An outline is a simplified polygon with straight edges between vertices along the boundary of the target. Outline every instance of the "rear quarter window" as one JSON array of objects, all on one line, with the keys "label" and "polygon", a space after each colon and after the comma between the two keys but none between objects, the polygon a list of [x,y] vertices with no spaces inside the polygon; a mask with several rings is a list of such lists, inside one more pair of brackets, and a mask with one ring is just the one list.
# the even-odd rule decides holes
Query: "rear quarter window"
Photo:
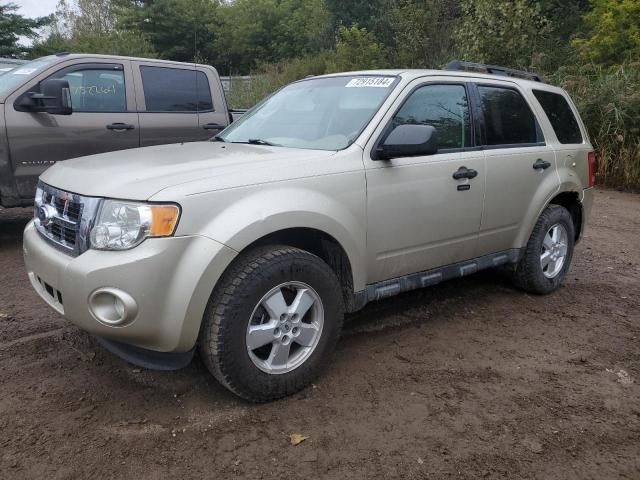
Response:
[{"label": "rear quarter window", "polygon": [[570,106],[564,96],[556,93],[539,90],[533,90],[533,93],[545,112],[555,132],[559,142],[563,144],[579,144],[583,143],[583,138],[577,121]]}]

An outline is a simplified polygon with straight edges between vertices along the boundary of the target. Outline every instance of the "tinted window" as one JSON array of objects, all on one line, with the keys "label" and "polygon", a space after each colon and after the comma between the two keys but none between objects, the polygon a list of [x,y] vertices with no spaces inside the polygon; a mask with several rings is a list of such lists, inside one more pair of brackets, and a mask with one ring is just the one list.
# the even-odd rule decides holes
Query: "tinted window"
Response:
[{"label": "tinted window", "polygon": [[157,67],[141,66],[140,69],[142,77],[146,107],[146,111],[159,112],[191,112],[213,110],[213,105],[209,85],[206,75],[202,72],[192,70]]},{"label": "tinted window", "polygon": [[403,124],[417,124],[430,125],[436,128],[438,136],[438,143],[439,149],[463,148],[471,145],[471,127],[469,109],[465,87],[461,85],[428,85],[419,88],[414,92],[410,96],[395,116],[393,120],[393,127]]},{"label": "tinted window", "polygon": [[534,94],[544,110],[553,128],[560,143],[567,144],[581,144],[583,140],[578,123],[567,101],[562,95],[546,91],[534,90]]},{"label": "tinted window", "polygon": [[68,81],[70,90],[73,112],[126,112],[126,97],[124,71],[113,68],[94,68],[80,69],[75,66],[55,73],[49,78],[62,78]]},{"label": "tinted window", "polygon": [[498,87],[478,86],[483,109],[486,136],[485,145],[492,145],[532,144],[537,142],[537,136],[536,119],[527,103],[520,93],[512,89]]}]

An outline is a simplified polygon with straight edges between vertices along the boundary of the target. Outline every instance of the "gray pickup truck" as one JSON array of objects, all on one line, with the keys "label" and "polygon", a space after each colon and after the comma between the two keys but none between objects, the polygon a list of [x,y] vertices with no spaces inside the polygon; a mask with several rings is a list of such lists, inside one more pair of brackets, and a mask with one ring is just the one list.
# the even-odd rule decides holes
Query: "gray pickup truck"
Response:
[{"label": "gray pickup truck", "polygon": [[32,205],[38,177],[46,168],[62,160],[94,154],[152,145],[207,140],[229,125],[241,111],[231,112],[227,106],[218,73],[212,66],[127,57],[62,53],[41,58],[18,66],[0,76],[0,207]]}]

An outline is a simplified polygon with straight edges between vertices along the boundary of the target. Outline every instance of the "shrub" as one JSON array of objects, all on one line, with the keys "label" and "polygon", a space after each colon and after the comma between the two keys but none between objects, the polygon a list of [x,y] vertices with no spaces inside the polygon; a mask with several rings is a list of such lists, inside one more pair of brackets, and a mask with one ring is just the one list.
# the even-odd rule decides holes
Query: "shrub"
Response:
[{"label": "shrub", "polygon": [[251,74],[249,81],[238,77],[231,79],[230,87],[227,93],[227,101],[232,108],[249,108],[265,97],[286,84],[310,75],[319,75],[327,72],[327,62],[334,52],[323,52],[319,54],[271,64],[263,64]]},{"label": "shrub", "polygon": [[606,65],[619,64],[632,59],[636,61],[640,55],[640,2],[636,0],[591,0],[592,9],[583,16],[586,27],[585,35],[575,38],[572,43],[579,50],[583,62],[593,62]]}]

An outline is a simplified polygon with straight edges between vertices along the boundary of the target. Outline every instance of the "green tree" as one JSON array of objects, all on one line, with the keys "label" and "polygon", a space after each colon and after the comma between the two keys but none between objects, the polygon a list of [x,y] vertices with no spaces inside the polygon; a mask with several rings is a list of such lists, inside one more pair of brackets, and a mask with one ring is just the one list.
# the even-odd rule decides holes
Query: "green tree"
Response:
[{"label": "green tree", "polygon": [[640,58],[640,0],[591,0],[591,10],[583,16],[586,27],[586,35],[575,39],[572,44],[579,50],[582,61],[605,65],[621,64],[627,60]]},{"label": "green tree", "polygon": [[537,51],[533,55],[531,65],[537,70],[553,73],[563,65],[575,63],[576,51],[570,41],[583,26],[582,16],[589,8],[589,0],[537,0],[542,17],[547,20],[547,34],[539,40]]},{"label": "green tree", "polygon": [[219,23],[218,16],[219,0],[117,0],[118,7],[116,10],[119,28],[132,33],[142,34],[148,41],[161,58],[179,61],[215,61],[215,53],[211,47],[215,42]]},{"label": "green tree", "polygon": [[266,63],[275,63],[285,60],[315,54],[332,45],[332,39],[328,30],[329,16],[324,0],[237,0],[221,8],[221,29],[214,47],[219,59],[217,65],[223,72],[236,73],[247,73],[259,65]]},{"label": "green tree", "polygon": [[33,45],[33,56],[39,56],[64,51],[83,53],[96,53],[152,57],[156,54],[143,33],[123,30],[119,28],[119,20],[117,7],[112,0],[60,0],[56,9],[53,22],[47,36]]},{"label": "green tree", "polygon": [[374,34],[355,24],[349,27],[339,26],[334,57],[328,61],[327,67],[328,71],[342,71],[386,68],[388,65],[384,46],[378,42]]},{"label": "green tree", "polygon": [[455,49],[455,38],[451,33],[460,19],[461,13],[459,0],[398,0],[396,5],[390,14],[391,23],[393,27],[396,52],[394,66],[416,68],[438,68],[456,56]]},{"label": "green tree", "polygon": [[38,36],[37,30],[47,25],[52,21],[52,17],[42,17],[30,19],[16,13],[19,7],[14,3],[7,3],[0,6],[0,56],[24,56],[30,49],[26,47],[18,45],[18,40],[20,36],[25,36],[32,39]]},{"label": "green tree", "polygon": [[394,42],[390,14],[399,0],[325,0],[330,14],[331,28],[334,34],[338,34],[340,25],[346,27],[357,24],[375,35],[377,39],[386,45],[391,46]]},{"label": "green tree", "polygon": [[531,3],[526,0],[461,0],[462,20],[456,30],[457,39],[460,50],[466,60],[520,67],[530,67],[534,56],[548,40],[551,29],[549,19],[542,14],[540,2]]}]

